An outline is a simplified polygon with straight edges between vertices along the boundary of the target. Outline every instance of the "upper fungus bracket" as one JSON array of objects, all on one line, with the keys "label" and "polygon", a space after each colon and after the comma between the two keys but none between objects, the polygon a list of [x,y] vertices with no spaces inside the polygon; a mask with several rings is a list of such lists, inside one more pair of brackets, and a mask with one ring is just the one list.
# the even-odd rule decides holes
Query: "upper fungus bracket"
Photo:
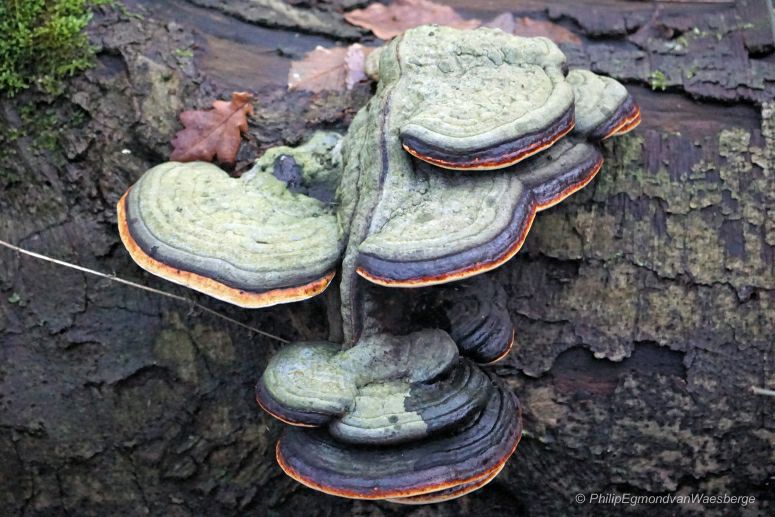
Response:
[{"label": "upper fungus bracket", "polygon": [[[517,253],[525,239],[537,211],[548,208],[589,183],[602,166],[602,153],[586,139],[600,139],[629,130],[640,121],[637,106],[621,84],[611,79],[578,70],[564,76],[564,54],[546,38],[519,38],[489,29],[462,31],[440,27],[422,27],[405,32],[380,53],[381,102],[368,105],[371,115],[378,105],[383,110],[376,134],[382,153],[371,175],[380,192],[363,205],[369,212],[348,255],[358,274],[377,284],[398,287],[419,287],[463,279],[496,268]],[[416,160],[394,153],[396,129],[404,147]],[[572,137],[560,138],[572,129],[577,116],[582,124]],[[555,131],[552,126],[562,120],[562,130]],[[480,159],[479,152],[491,153],[487,160]],[[450,155],[458,155],[462,162],[451,162]],[[451,174],[446,168],[464,169]],[[520,149],[518,157],[508,146]],[[536,147],[528,141],[541,141]],[[472,170],[500,168],[496,171]]]},{"label": "upper fungus bracket", "polygon": [[450,169],[475,170],[498,169],[515,163],[550,146],[574,127],[573,93],[563,74],[565,56],[555,44],[546,38],[519,38],[488,28],[465,32],[443,27],[421,27],[405,33],[398,45],[408,49],[400,63],[402,74],[397,86],[410,101],[405,109],[407,117],[400,128],[401,144],[413,156],[438,166]]},{"label": "upper fungus bracket", "polygon": [[559,202],[591,181],[602,165],[602,154],[593,144],[566,139],[547,151],[502,171],[449,174],[430,164],[417,162],[412,174],[402,177],[404,184],[398,192],[377,208],[377,213],[385,223],[374,230],[360,245],[357,272],[363,277],[377,284],[394,287],[419,287],[463,279],[498,267],[516,254],[527,236],[536,212]]}]

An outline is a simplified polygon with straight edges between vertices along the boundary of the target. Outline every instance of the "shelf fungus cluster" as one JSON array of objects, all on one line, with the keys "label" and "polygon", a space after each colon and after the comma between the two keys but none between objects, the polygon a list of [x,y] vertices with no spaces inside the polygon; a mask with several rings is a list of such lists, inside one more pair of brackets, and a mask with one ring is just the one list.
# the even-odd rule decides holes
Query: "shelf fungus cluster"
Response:
[{"label": "shelf fungus cluster", "polygon": [[481,487],[496,476],[516,448],[521,435],[521,411],[517,397],[483,366],[506,357],[515,339],[501,287],[472,279],[436,290],[447,324],[396,335],[380,319],[380,287],[423,287],[465,279],[500,266],[519,250],[538,211],[552,206],[588,184],[603,165],[600,141],[629,131],[641,121],[638,105],[618,81],[583,70],[566,70],[564,53],[547,38],[518,38],[495,29],[459,30],[425,25],[408,31],[380,50],[375,96],[357,114],[345,136],[319,132],[304,146],[271,148],[245,175],[234,179],[210,163],[167,163],[151,168],[120,200],[117,211],[121,238],[135,261],[149,272],[242,307],[261,307],[304,299],[323,292],[339,270],[340,316],[331,322],[342,345],[324,341],[287,344],[271,359],[256,388],[256,401],[267,413],[289,425],[276,446],[277,462],[288,475],[313,488],[338,496],[419,504],[452,499]]},{"label": "shelf fungus cluster", "polygon": [[354,347],[343,350],[339,345],[323,342],[293,344],[282,349],[270,362],[257,387],[256,398],[261,407],[280,420],[298,427],[285,433],[277,444],[277,459],[284,470],[303,484],[337,495],[368,499],[392,499],[398,502],[425,502],[461,495],[482,485],[497,474],[516,447],[521,433],[518,400],[472,361],[460,357],[457,345],[445,331],[424,330],[404,336],[377,334],[362,338]]}]

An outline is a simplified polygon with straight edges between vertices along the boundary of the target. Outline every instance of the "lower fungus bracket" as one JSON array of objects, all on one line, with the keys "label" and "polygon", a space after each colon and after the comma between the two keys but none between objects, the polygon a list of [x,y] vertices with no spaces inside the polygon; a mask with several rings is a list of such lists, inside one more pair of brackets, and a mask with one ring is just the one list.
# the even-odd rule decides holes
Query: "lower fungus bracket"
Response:
[{"label": "lower fungus bracket", "polygon": [[337,441],[324,428],[316,429],[288,428],[278,442],[276,449],[277,460],[284,472],[304,485],[329,494],[347,498],[366,499],[394,499],[407,503],[414,501],[421,503],[457,497],[484,485],[498,473],[516,449],[521,436],[522,426],[520,404],[513,394],[500,387],[495,389],[489,403],[476,420],[457,432],[432,435],[424,439],[399,445],[385,446],[355,446]]},{"label": "lower fungus bracket", "polygon": [[[262,408],[270,408],[270,413],[296,425],[287,429],[276,445],[277,462],[287,474],[307,486],[341,497],[368,499],[401,499],[408,504],[456,497],[482,486],[497,474],[517,447],[522,427],[520,402],[498,379],[467,359],[459,357],[457,347],[445,332],[426,330],[404,336],[371,335],[346,351],[336,352],[333,345],[325,343],[299,343],[286,347],[270,361],[257,389],[257,399]],[[320,393],[322,386],[328,386],[331,392]]]}]

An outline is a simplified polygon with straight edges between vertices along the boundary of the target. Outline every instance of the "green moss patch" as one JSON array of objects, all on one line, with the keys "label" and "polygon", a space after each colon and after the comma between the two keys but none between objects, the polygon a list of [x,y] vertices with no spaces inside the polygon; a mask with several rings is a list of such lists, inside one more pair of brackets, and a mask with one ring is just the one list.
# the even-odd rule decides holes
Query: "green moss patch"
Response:
[{"label": "green moss patch", "polygon": [[92,66],[94,52],[84,31],[92,16],[92,8],[97,5],[111,4],[113,0],[3,0],[0,4],[0,46],[0,93],[10,97],[20,90],[32,87],[36,87],[45,92],[53,94],[60,92],[62,79]]}]

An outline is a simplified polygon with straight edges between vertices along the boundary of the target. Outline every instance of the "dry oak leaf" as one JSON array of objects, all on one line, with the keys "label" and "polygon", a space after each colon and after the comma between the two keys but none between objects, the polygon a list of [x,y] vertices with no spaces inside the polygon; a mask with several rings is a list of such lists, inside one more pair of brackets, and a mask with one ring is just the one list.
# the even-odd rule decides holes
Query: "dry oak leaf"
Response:
[{"label": "dry oak leaf", "polygon": [[373,49],[356,43],[347,47],[326,48],[319,46],[314,50],[306,54],[303,60],[292,62],[288,77],[288,88],[292,90],[305,90],[313,92],[318,92],[326,90],[334,90],[339,91],[350,90],[359,82],[367,79],[364,69],[366,57]]},{"label": "dry oak leaf", "polygon": [[538,20],[527,17],[515,17],[510,13],[503,13],[484,25],[488,27],[498,28],[508,33],[519,36],[528,37],[544,36],[550,39],[556,43],[567,43],[575,45],[582,45],[581,39],[574,33],[562,26],[548,21]]},{"label": "dry oak leaf", "polygon": [[214,100],[212,109],[184,111],[179,118],[185,128],[178,132],[172,141],[173,151],[170,156],[170,160],[185,162],[200,160],[210,162],[215,158],[221,163],[231,165],[235,163],[241,140],[241,133],[247,131],[248,127],[247,116],[254,113],[252,102],[254,97],[249,92],[234,92],[230,101]]},{"label": "dry oak leaf", "polygon": [[371,30],[379,38],[388,40],[411,28],[425,24],[434,24],[463,29],[472,29],[480,26],[480,21],[475,19],[467,20],[463,19],[452,7],[440,5],[427,0],[396,0],[388,6],[378,3],[374,3],[363,9],[352,10],[344,15],[345,19],[351,24]]}]

